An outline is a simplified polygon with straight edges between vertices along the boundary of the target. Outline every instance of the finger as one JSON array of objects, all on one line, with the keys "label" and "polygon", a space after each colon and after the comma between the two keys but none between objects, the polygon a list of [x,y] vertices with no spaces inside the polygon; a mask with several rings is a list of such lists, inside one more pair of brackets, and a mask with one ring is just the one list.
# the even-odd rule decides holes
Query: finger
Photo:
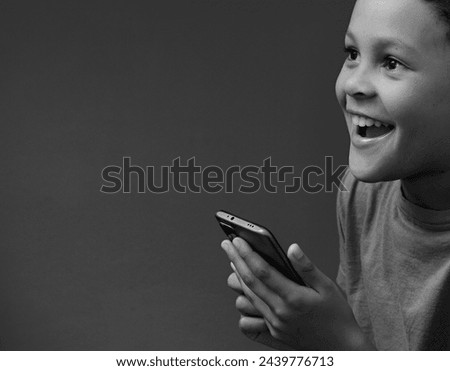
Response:
[{"label": "finger", "polygon": [[263,319],[259,318],[252,317],[242,316],[239,321],[239,327],[242,332],[250,339],[257,342],[278,350],[294,350],[293,348],[279,341],[272,337],[266,323]]},{"label": "finger", "polygon": [[263,316],[259,312],[245,295],[239,295],[236,299],[236,307],[239,312],[243,315],[248,316],[259,317]]},{"label": "finger", "polygon": [[[238,273],[236,272],[237,276],[240,281],[248,300],[249,300],[257,310],[261,313],[271,336],[277,332],[278,332],[275,327],[279,320],[272,310],[268,306],[268,305],[255,295],[245,284],[241,279]],[[233,269],[234,269],[233,263],[231,264]]]},{"label": "finger", "polygon": [[272,312],[268,305],[264,302],[250,290],[242,280],[233,263],[231,263],[231,266],[236,274],[237,277],[243,290],[246,297],[257,311],[264,317],[270,319],[274,318],[273,317]]},{"label": "finger", "polygon": [[239,321],[239,326],[240,330],[246,334],[255,334],[263,332],[267,332],[269,331],[267,326],[266,323],[263,318],[259,317],[258,317],[241,316],[240,320]]},{"label": "finger", "polygon": [[[305,288],[290,280],[264,260],[260,255],[253,251],[249,244],[241,238],[233,238],[233,243],[240,256],[257,279],[272,292],[277,294],[277,296],[285,299],[292,295],[292,290],[302,290]],[[260,292],[255,291],[255,293],[264,299],[260,294]]]},{"label": "finger", "polygon": [[221,245],[224,250],[227,254],[232,263],[241,282],[241,286],[245,285],[249,289],[264,302],[271,308],[273,308],[279,303],[280,299],[278,295],[266,287],[262,282],[257,279],[253,273],[249,268],[246,263],[241,257],[237,251],[233,243],[227,240],[224,240]]},{"label": "finger", "polygon": [[288,250],[288,256],[293,266],[302,279],[313,289],[320,293],[328,289],[329,289],[330,285],[332,282],[329,277],[324,274],[316,267],[302,251],[298,244],[292,244]]},{"label": "finger", "polygon": [[239,294],[243,294],[243,290],[239,281],[236,274],[234,272],[230,274],[227,281],[228,286],[234,291]]}]

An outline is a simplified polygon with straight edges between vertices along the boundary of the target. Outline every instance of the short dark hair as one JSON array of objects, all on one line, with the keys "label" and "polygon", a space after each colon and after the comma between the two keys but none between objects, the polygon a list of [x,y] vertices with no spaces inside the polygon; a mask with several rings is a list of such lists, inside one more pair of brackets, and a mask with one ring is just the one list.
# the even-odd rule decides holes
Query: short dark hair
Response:
[{"label": "short dark hair", "polygon": [[431,4],[435,9],[443,21],[445,21],[448,27],[447,37],[450,39],[450,0],[423,0],[426,2]]}]

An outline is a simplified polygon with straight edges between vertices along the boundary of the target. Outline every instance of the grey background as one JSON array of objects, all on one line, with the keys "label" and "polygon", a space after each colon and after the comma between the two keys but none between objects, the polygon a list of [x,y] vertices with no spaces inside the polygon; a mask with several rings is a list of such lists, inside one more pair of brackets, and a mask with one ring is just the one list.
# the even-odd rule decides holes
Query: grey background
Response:
[{"label": "grey background", "polygon": [[307,165],[323,166],[325,156],[334,155],[335,164],[346,164],[348,141],[344,121],[334,95],[334,83],[344,58],[343,37],[354,1],[328,0],[160,0],[156,1],[23,2],[5,1],[0,2],[1,168],[0,336],[3,350],[250,350],[267,348],[251,342],[238,331],[233,292],[225,286],[230,266],[219,245],[224,236],[212,216],[221,207],[269,226],[285,247],[298,241],[313,261],[330,276],[336,275],[338,248],[335,215],[335,194],[289,194],[260,191],[251,195],[218,193],[114,194],[101,194],[101,170],[108,165],[120,165],[123,156],[132,156],[132,163],[143,166],[165,166],[180,155],[183,162],[194,155],[200,166],[260,165],[269,155],[276,166],[291,165],[300,171]]}]

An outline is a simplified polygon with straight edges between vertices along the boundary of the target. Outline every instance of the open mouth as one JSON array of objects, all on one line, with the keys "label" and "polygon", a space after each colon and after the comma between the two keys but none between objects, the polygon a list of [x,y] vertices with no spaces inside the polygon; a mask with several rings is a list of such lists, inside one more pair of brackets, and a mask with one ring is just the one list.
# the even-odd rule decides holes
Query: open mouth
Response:
[{"label": "open mouth", "polygon": [[352,115],[351,118],[353,124],[357,126],[356,130],[358,135],[364,138],[373,138],[380,137],[387,134],[393,130],[394,130],[394,125],[389,124],[365,117],[356,115]]}]

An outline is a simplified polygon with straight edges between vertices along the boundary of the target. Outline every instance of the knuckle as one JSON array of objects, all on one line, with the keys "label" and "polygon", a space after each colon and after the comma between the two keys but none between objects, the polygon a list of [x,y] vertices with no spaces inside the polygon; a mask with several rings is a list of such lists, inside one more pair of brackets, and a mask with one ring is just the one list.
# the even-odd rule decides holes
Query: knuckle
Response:
[{"label": "knuckle", "polygon": [[261,264],[256,267],[254,272],[256,277],[262,281],[268,280],[270,277],[270,271],[268,267],[269,266],[263,265]]},{"label": "knuckle", "polygon": [[279,306],[281,307],[275,307],[273,311],[276,318],[274,321],[275,322],[274,325],[279,329],[282,323],[282,322],[288,318],[289,318],[289,311],[283,306]]},{"label": "knuckle", "polygon": [[285,302],[287,307],[296,309],[297,308],[301,307],[302,303],[302,300],[300,296],[296,295],[290,295],[285,298]]},{"label": "knuckle", "polygon": [[252,254],[254,254],[250,251],[244,250],[240,249],[242,250],[239,250],[239,254],[245,262],[246,261],[247,261],[251,259],[252,258]]},{"label": "knuckle", "polygon": [[280,332],[284,326],[282,320],[277,316],[273,317],[269,320],[271,327],[274,331],[276,331]]},{"label": "knuckle", "polygon": [[277,329],[272,327],[272,328],[269,329],[269,331],[272,337],[276,339],[277,340],[282,340],[282,332]]},{"label": "knuckle", "polygon": [[255,286],[255,278],[252,274],[248,273],[245,273],[241,275],[242,282],[243,281],[247,287],[252,288]]},{"label": "knuckle", "polygon": [[301,272],[308,273],[312,272],[315,268],[314,264],[308,259],[304,258],[300,266],[300,268]]}]

